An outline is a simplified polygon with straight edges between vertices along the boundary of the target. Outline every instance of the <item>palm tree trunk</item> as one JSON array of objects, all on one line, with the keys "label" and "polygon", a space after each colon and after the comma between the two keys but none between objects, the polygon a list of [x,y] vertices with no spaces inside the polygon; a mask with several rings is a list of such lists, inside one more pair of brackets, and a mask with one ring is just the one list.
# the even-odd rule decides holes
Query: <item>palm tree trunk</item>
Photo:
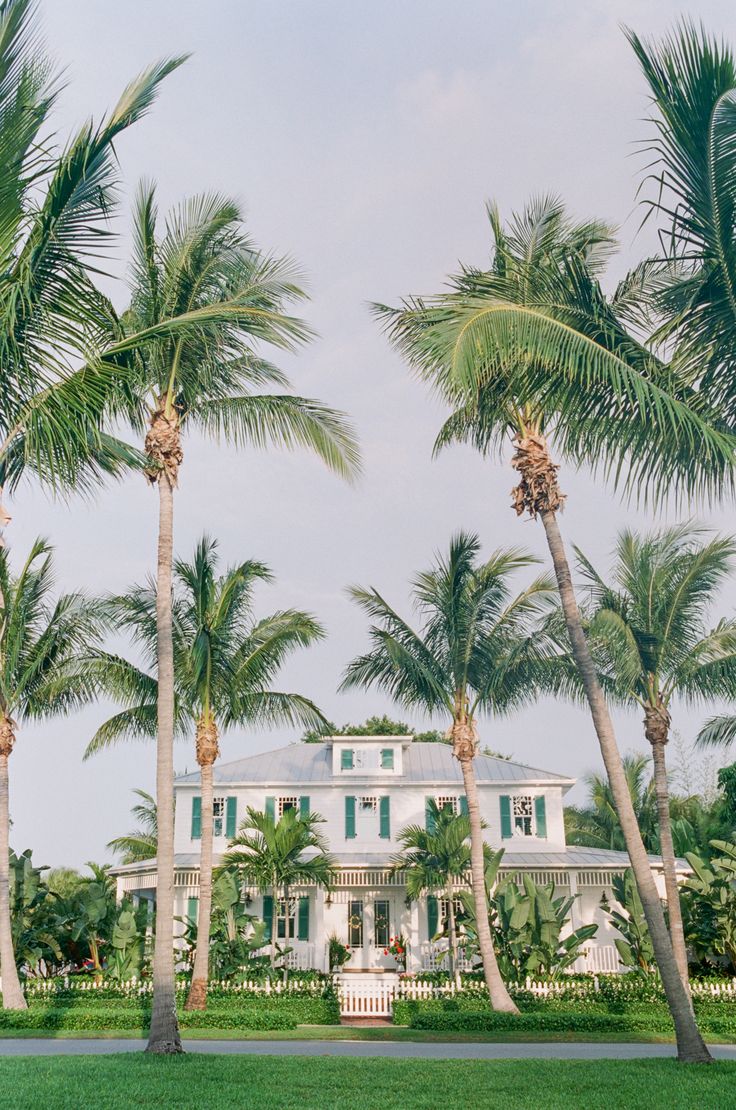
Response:
[{"label": "palm tree trunk", "polygon": [[458,946],[454,902],[454,894],[452,886],[452,882],[450,882],[447,889],[448,911],[450,962],[449,971],[451,979],[454,980],[456,987],[460,988],[460,974],[458,968]]},{"label": "palm tree trunk", "polygon": [[16,965],[13,947],[9,892],[10,851],[9,842],[9,779],[8,768],[9,752],[3,749],[0,753],[0,975],[2,986],[3,1010],[24,1010],[28,1008],[21,987]]},{"label": "palm tree trunk", "polygon": [[271,968],[275,971],[276,963],[277,936],[278,920],[278,912],[279,904],[277,883],[274,881],[272,888],[272,904],[271,937]]},{"label": "palm tree trunk", "polygon": [[158,473],[157,482],[159,493],[159,525],[156,594],[158,695],[157,704],[157,818],[158,825],[156,922],[153,967],[153,1004],[147,1051],[165,1054],[182,1052],[176,1010],[175,971],[173,930],[174,890],[174,813],[173,780],[174,682],[172,626],[173,502],[173,483],[168,471],[162,468]]},{"label": "palm tree trunk", "polygon": [[685,1062],[710,1062],[711,1057],[697,1027],[691,1001],[679,973],[663,912],[630,796],[612,722],[586,639],[575,596],[570,569],[556,515],[550,508],[539,509],[553,563],[574,660],[581,678],[590,709],[627,849],[649,930],[664,989],[675,1027],[679,1060]]},{"label": "palm tree trunk", "polygon": [[197,942],[190,990],[185,1005],[186,1010],[206,1010],[209,973],[209,956],[212,896],[213,848],[213,767],[211,761],[201,765],[201,835],[200,858],[200,883],[197,926]]},{"label": "palm tree trunk", "polygon": [[482,823],[472,756],[459,759],[463,776],[470,826],[472,887],[475,905],[477,935],[483,966],[485,980],[492,1007],[497,1011],[518,1014],[518,1009],[510,996],[500,973],[494,950],[489,920],[485,878]]},{"label": "palm tree trunk", "polygon": [[660,847],[662,859],[668,911],[670,937],[679,973],[685,988],[689,993],[688,962],[675,862],[675,856],[670,815],[670,802],[666,767],[665,746],[663,742],[654,742],[652,746],[655,792],[658,812]]},{"label": "palm tree trunk", "polygon": [[[289,948],[290,934],[290,920],[289,887],[285,885],[284,890],[285,920],[285,948]],[[283,957],[282,979],[285,985],[288,980],[288,975],[287,956],[286,953]]]}]

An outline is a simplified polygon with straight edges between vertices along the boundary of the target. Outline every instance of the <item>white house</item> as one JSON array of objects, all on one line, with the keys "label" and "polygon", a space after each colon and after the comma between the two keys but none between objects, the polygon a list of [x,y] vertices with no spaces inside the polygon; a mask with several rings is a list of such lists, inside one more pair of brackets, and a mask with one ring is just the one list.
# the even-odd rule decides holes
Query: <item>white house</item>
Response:
[{"label": "white house", "polygon": [[[351,946],[352,956],[346,972],[397,970],[394,958],[383,953],[389,937],[400,933],[408,940],[408,971],[437,967],[443,957],[443,945],[432,941],[443,906],[434,897],[408,905],[402,879],[390,873],[390,860],[397,850],[397,836],[406,825],[424,823],[429,798],[462,812],[465,804],[460,767],[447,744],[412,742],[411,736],[335,737],[313,744],[297,744],[215,766],[215,860],[222,854],[249,807],[281,815],[288,807],[316,812],[326,820],[321,829],[340,865],[335,884],[329,892],[307,887],[295,890],[287,926],[285,906],[277,924],[280,938],[290,936],[293,966],[327,969],[327,942],[332,934]],[[603,893],[613,903],[611,881],[629,862],[623,852],[566,846],[562,802],[574,779],[483,754],[474,761],[487,842],[505,850],[501,874],[530,874],[538,884],[553,881],[559,892],[576,896],[571,927],[596,922],[600,925],[579,970],[618,971],[614,932],[600,904]],[[175,914],[196,917],[200,828],[199,772],[175,779]],[[156,860],[114,868],[119,893],[155,898]],[[251,891],[251,911],[270,919],[270,897]],[[659,857],[650,858],[661,894],[664,890]]]}]

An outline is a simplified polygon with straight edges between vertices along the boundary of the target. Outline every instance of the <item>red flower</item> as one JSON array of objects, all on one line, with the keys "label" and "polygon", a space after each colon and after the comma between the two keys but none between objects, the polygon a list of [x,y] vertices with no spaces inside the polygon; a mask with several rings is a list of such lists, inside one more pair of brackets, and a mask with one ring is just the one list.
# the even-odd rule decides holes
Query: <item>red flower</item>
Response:
[{"label": "red flower", "polygon": [[388,949],[384,949],[384,955],[388,955]]}]

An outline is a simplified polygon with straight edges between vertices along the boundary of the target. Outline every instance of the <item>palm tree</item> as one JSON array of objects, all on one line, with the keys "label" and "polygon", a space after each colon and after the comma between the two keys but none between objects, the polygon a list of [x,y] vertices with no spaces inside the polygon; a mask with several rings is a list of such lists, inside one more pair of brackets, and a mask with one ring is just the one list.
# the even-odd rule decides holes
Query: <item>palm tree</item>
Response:
[{"label": "palm tree", "polygon": [[[534,558],[518,550],[499,550],[482,563],[477,560],[481,544],[476,536],[460,533],[452,538],[447,557],[437,557],[434,567],[418,576],[413,585],[414,601],[423,623],[417,632],[373,589],[353,588],[352,597],[373,622],[370,630],[371,650],[349,663],[342,684],[342,689],[379,687],[405,708],[445,714],[451,724],[448,733],[462,771],[470,824],[472,884],[477,906],[485,906],[483,829],[473,763],[478,750],[477,715],[482,713],[502,714],[534,697],[549,662],[540,618],[548,607],[553,587],[548,578],[538,578],[515,598],[509,584],[513,573],[533,563]],[[487,914],[480,913],[478,933],[486,983],[493,1008],[513,1013],[518,1012],[498,971]]]},{"label": "palm tree", "polygon": [[90,603],[78,594],[66,594],[52,602],[53,572],[51,548],[44,540],[36,540],[17,576],[12,573],[8,548],[0,548],[0,969],[4,1009],[26,1009],[26,1004],[19,982],[13,950],[9,899],[9,758],[16,743],[19,723],[66,713],[78,704],[73,687],[65,683],[64,672],[68,661],[81,653],[96,637],[96,622]]},{"label": "palm tree", "polygon": [[[289,608],[257,620],[253,614],[253,591],[258,581],[271,581],[271,572],[261,562],[247,561],[218,573],[217,542],[205,537],[197,545],[192,562],[176,561],[174,567],[172,639],[175,683],[176,720],[179,732],[195,731],[196,758],[201,770],[201,841],[197,944],[187,1009],[205,1009],[207,996],[213,861],[213,766],[219,754],[219,736],[234,725],[271,726],[287,723],[317,728],[325,719],[313,703],[302,695],[274,690],[271,685],[289,654],[299,648],[308,646],[324,636],[322,627],[310,614]],[[124,708],[100,727],[87,748],[86,757],[120,740],[155,738],[157,723],[157,683],[150,671],[155,671],[157,646],[156,587],[152,584],[111,600],[107,606],[113,626],[131,631],[151,670],[141,668],[120,657],[103,654],[81,660],[77,670],[83,686],[123,702]]]},{"label": "palm tree", "polygon": [[[584,781],[588,790],[588,799],[587,805],[564,807],[566,843],[570,844],[619,851],[624,851],[626,847],[609,781],[605,776],[592,773],[585,776]],[[624,756],[622,761],[629,791],[647,851],[655,852],[658,848],[656,821],[656,800],[654,796],[654,785],[649,772],[650,759],[647,755],[633,753]]]},{"label": "palm tree", "polygon": [[[118,173],[115,141],[122,132],[146,114],[155,100],[160,82],[183,62],[183,57],[163,61],[149,68],[125,89],[115,108],[99,126],[88,120],[61,150],[57,147],[50,117],[62,86],[39,41],[38,8],[33,0],[4,0],[0,5],[0,267],[3,277],[0,299],[0,357],[3,367],[0,407],[0,494],[14,490],[25,476],[37,479],[54,493],[91,488],[99,479],[133,461],[134,454],[103,431],[104,419],[128,372],[116,361],[123,350],[135,349],[141,336],[130,334],[122,344],[112,333],[112,309],[89,276],[99,271],[101,250],[111,238],[109,219],[115,207]],[[0,529],[11,519],[0,506]]]},{"label": "palm tree", "polygon": [[303,296],[290,263],[258,253],[243,234],[239,209],[231,200],[214,194],[192,198],[169,216],[162,237],[156,237],[157,211],[153,186],[142,184],[135,207],[131,303],[120,322],[121,334],[166,334],[123,355],[132,375],[118,402],[134,430],[144,435],[149,479],[158,490],[159,510],[157,569],[157,746],[158,864],[157,911],[154,953],[154,999],[147,1051],[163,1053],[182,1051],[175,1011],[173,939],[173,776],[174,686],[171,597],[174,492],[183,458],[182,434],[187,428],[240,444],[308,447],[341,476],[350,477],[358,471],[357,451],[346,419],[317,402],[281,393],[267,395],[253,391],[265,385],[281,388],[289,384],[283,373],[255,353],[259,342],[290,349],[309,337],[308,327],[284,309]]},{"label": "palm tree", "polygon": [[[248,807],[247,816],[224,856],[220,867],[220,871],[235,870],[241,882],[256,886],[261,893],[270,893],[272,900],[272,917],[270,925],[271,967],[276,967],[279,908],[283,904],[286,921],[285,940],[289,940],[290,896],[295,885],[310,884],[329,890],[338,861],[328,851],[327,841],[316,827],[324,820],[316,813],[301,815],[295,810],[286,810],[277,821],[274,816]],[[288,971],[284,960],[282,977],[287,981]]]},{"label": "palm tree", "polygon": [[148,793],[140,788],[133,791],[141,801],[132,807],[131,813],[139,823],[138,827],[129,834],[115,838],[107,844],[107,848],[120,856],[122,865],[155,859],[157,848],[157,820],[155,799]]},{"label": "palm tree", "polygon": [[502,448],[510,437],[514,445],[512,465],[521,479],[512,494],[515,512],[541,518],[555,573],[572,654],[590,710],[676,1028],[679,1060],[695,1062],[711,1059],[696,1026],[690,995],[682,984],[659,897],[633,809],[613,725],[583,627],[557,515],[565,503],[548,441],[552,433],[562,454],[575,463],[587,462],[641,493],[664,494],[674,481],[682,494],[718,489],[731,479],[735,444],[688,382],[669,366],[664,366],[623,326],[640,281],[636,272],[621,284],[611,304],[604,297],[597,278],[613,242],[612,231],[600,222],[573,223],[555,197],[536,200],[505,229],[495,206],[489,208],[494,253],[487,272],[467,268],[451,279],[451,292],[428,300],[409,299],[397,309],[376,306],[393,340],[419,375],[444,396],[455,410],[439,434],[436,449],[456,441],[469,441],[484,453]]},{"label": "palm tree", "polygon": [[448,807],[439,808],[433,798],[428,805],[428,829],[418,825],[408,825],[397,837],[402,850],[392,860],[394,872],[403,874],[408,898],[416,901],[427,895],[443,894],[448,904],[447,924],[449,937],[450,975],[460,987],[457,929],[454,901],[456,884],[465,880],[471,864],[468,842],[470,835],[470,818],[462,814],[457,815]]},{"label": "palm tree", "polygon": [[718,591],[732,570],[736,547],[735,541],[719,537],[702,543],[702,532],[689,524],[640,535],[624,529],[619,536],[610,581],[606,581],[578,550],[579,562],[590,592],[593,608],[588,633],[594,645],[594,656],[609,696],[629,707],[638,707],[643,711],[644,735],[651,746],[660,841],[672,943],[683,984],[688,985],[688,960],[679,898],[665,751],[670,736],[672,699],[695,703],[718,697],[736,696],[736,620],[722,620],[712,629],[707,621]]},{"label": "palm tree", "polygon": [[736,209],[734,205],[734,182],[736,171],[736,62],[731,47],[691,23],[683,21],[674,32],[657,43],[644,41],[632,31],[626,31],[651,92],[655,136],[646,145],[647,179],[654,187],[646,201],[648,216],[658,223],[664,258],[650,262],[659,278],[649,297],[660,320],[655,339],[674,349],[674,359],[698,386],[699,392],[719,409],[729,429],[736,425]]}]

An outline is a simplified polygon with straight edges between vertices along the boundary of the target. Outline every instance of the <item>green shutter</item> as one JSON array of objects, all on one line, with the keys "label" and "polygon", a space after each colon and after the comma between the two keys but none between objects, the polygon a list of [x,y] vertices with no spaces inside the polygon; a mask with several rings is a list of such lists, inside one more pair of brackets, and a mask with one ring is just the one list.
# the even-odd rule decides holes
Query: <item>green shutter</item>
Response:
[{"label": "green shutter", "polygon": [[546,838],[547,834],[546,817],[546,804],[544,796],[537,796],[534,802],[536,822],[536,835],[541,838]]},{"label": "green shutter", "polygon": [[349,770],[354,768],[354,750],[345,748],[341,750],[341,770]]},{"label": "green shutter", "polygon": [[459,797],[459,807],[460,815],[465,817],[469,816],[468,802],[467,798],[464,794]]},{"label": "green shutter", "polygon": [[431,834],[436,831],[436,821],[432,806],[433,798],[427,797],[425,800],[425,830]]},{"label": "green shutter", "polygon": [[236,834],[237,800],[235,796],[228,796],[226,800],[226,835],[228,839],[234,838]]},{"label": "green shutter", "polygon": [[265,815],[273,821],[275,822],[275,797],[267,796],[265,799]]},{"label": "green shutter", "polygon": [[270,944],[272,937],[273,898],[271,895],[264,895],[263,900],[263,917],[265,925],[265,929],[264,940]]},{"label": "green shutter", "polygon": [[381,749],[381,765],[382,769],[389,769],[393,770],[394,766],[394,748]]},{"label": "green shutter", "polygon": [[309,941],[309,896],[304,896],[299,898],[298,909],[297,934],[297,939],[301,941]]},{"label": "green shutter", "polygon": [[379,816],[380,820],[379,837],[383,839],[390,839],[391,834],[390,829],[390,796],[381,796],[379,800]]},{"label": "green shutter", "polygon": [[511,812],[511,805],[510,796],[506,795],[501,795],[500,801],[501,835],[502,839],[508,839],[512,837]]},{"label": "green shutter", "polygon": [[345,835],[346,839],[351,839],[356,837],[356,800],[354,796],[345,796]]},{"label": "green shutter", "polygon": [[196,897],[189,897],[187,907],[187,917],[190,924],[196,925],[198,920],[198,905],[199,899]]},{"label": "green shutter", "polygon": [[438,903],[437,898],[433,895],[428,895],[427,900],[428,938],[431,941],[438,932]]},{"label": "green shutter", "polygon": [[194,796],[192,799],[191,824],[191,839],[201,839],[201,796]]},{"label": "green shutter", "polygon": [[310,800],[309,796],[300,796],[299,801],[299,814],[301,819],[308,819],[310,812]]}]

